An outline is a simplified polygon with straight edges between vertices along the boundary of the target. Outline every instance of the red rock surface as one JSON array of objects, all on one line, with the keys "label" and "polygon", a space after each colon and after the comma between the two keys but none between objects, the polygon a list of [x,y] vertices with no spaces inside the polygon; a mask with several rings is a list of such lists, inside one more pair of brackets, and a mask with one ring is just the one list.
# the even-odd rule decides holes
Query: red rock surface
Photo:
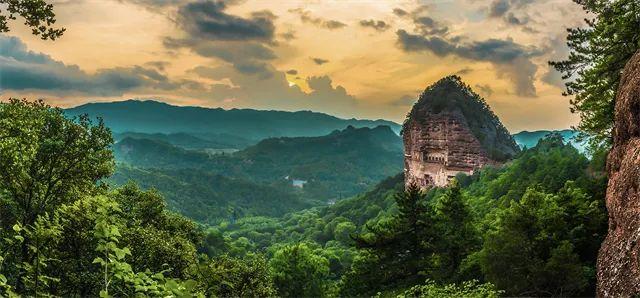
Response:
[{"label": "red rock surface", "polygon": [[403,126],[403,135],[405,158],[405,185],[416,184],[424,188],[432,186],[445,187],[457,173],[471,174],[476,170],[488,164],[495,164],[509,160],[519,152],[519,148],[510,134],[484,100],[456,75],[443,78],[429,87],[422,93],[410,112]]},{"label": "red rock surface", "polygon": [[446,186],[450,178],[461,172],[472,174],[474,170],[492,162],[479,142],[470,131],[463,115],[459,112],[444,111],[436,114],[425,108],[416,112],[412,112],[413,117],[407,120],[403,129],[403,137],[405,149],[405,183],[409,185],[414,183],[422,187],[433,186]]},{"label": "red rock surface", "polygon": [[608,234],[601,247],[598,258],[598,297],[630,297],[640,294],[640,51],[630,60],[625,68],[617,96],[615,110],[614,144],[607,160],[607,167],[609,178],[606,199],[606,203],[609,214],[609,229]]}]

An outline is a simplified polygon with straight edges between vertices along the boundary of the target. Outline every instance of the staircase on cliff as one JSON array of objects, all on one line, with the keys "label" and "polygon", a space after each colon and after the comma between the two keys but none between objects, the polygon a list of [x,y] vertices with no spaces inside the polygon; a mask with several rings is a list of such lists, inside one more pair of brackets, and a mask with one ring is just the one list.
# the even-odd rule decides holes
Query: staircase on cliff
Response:
[{"label": "staircase on cliff", "polygon": [[446,186],[452,178],[459,173],[473,174],[475,170],[489,164],[499,164],[513,157],[520,150],[513,138],[484,100],[457,76],[447,76],[429,87],[422,93],[404,122],[402,133],[405,151],[405,181],[407,185],[414,183],[422,187],[437,186]]}]

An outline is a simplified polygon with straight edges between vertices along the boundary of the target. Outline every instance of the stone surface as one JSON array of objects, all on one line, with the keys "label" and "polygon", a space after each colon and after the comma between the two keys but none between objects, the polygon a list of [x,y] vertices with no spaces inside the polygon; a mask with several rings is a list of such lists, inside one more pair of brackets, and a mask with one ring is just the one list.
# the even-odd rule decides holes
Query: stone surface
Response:
[{"label": "stone surface", "polygon": [[609,229],[608,234],[600,249],[597,266],[598,290],[598,297],[630,297],[640,294],[640,120],[640,51],[628,63],[624,70],[618,91],[615,109],[614,143],[607,160],[607,169],[609,176],[606,199],[606,204],[609,214]]},{"label": "stone surface", "polygon": [[[519,149],[509,134],[483,100],[468,87],[461,82],[459,77],[454,76],[443,79],[428,88],[422,95],[409,114],[403,126],[403,138],[405,150],[405,185],[416,184],[424,188],[432,186],[445,187],[457,173],[473,174],[474,171],[488,164],[496,164],[513,156]],[[470,124],[469,114],[473,114],[473,128]],[[494,156],[499,156],[501,161],[495,160]],[[493,155],[489,154],[490,149]]]}]

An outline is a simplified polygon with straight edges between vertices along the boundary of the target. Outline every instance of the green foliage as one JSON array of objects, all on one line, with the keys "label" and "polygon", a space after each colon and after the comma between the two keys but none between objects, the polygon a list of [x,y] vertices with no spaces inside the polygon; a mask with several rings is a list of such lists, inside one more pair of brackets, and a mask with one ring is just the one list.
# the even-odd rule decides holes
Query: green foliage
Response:
[{"label": "green foliage", "polygon": [[[212,236],[212,250],[235,252],[241,255],[252,250],[272,251],[281,246],[304,242],[315,242],[321,249],[318,253],[330,261],[329,283],[336,281],[341,296],[373,295],[377,293],[397,293],[431,279],[438,284],[462,283],[469,280],[489,281],[507,295],[591,295],[595,286],[595,260],[600,243],[606,233],[607,219],[602,201],[606,184],[601,157],[590,161],[570,145],[565,145],[561,136],[553,134],[540,141],[536,147],[526,150],[511,162],[500,168],[487,167],[470,176],[457,176],[458,182],[445,189],[436,188],[422,194],[415,190],[403,194],[404,182],[401,175],[386,180],[367,193],[337,202],[333,205],[289,214],[281,218],[252,217],[219,224]],[[345,230],[352,231],[356,241],[345,241]]]},{"label": "green foliage", "polygon": [[163,272],[153,273],[149,270],[142,272],[134,272],[132,266],[126,262],[125,258],[131,255],[131,250],[127,247],[118,247],[120,237],[121,237],[117,224],[114,220],[114,214],[121,211],[117,203],[104,197],[98,197],[96,200],[98,206],[96,209],[95,225],[93,233],[98,243],[96,249],[100,256],[95,258],[92,263],[101,265],[104,274],[104,278],[100,297],[112,297],[109,293],[109,288],[112,282],[116,281],[121,283],[118,288],[118,295],[164,296],[198,296],[193,293],[195,286],[195,281],[182,281],[175,279],[165,277]]},{"label": "green foliage", "polygon": [[41,238],[54,230],[46,227],[45,219],[63,204],[72,202],[85,194],[101,191],[97,183],[112,172],[113,159],[110,147],[112,140],[109,130],[100,122],[95,126],[86,116],[70,120],[63,116],[61,110],[49,107],[41,101],[31,102],[24,100],[11,99],[6,103],[0,103],[0,169],[0,215],[0,233],[17,223],[31,234],[22,241],[13,256],[12,263],[23,265],[13,273],[17,291],[26,292],[27,287],[39,290],[45,281],[35,282],[33,278],[25,278],[26,273],[32,276],[41,276],[40,272],[44,267],[42,255]]},{"label": "green foliage", "polygon": [[6,229],[18,221],[24,226],[34,223],[37,216],[52,211],[61,204],[70,202],[80,194],[95,191],[97,181],[111,174],[113,167],[113,159],[110,147],[112,140],[109,130],[100,121],[96,126],[86,117],[80,117],[73,120],[66,119],[60,110],[49,107],[41,101],[31,102],[24,100],[11,99],[8,103],[0,103],[0,168],[6,169],[0,172],[0,189],[5,196],[0,195],[3,206],[0,211],[0,226]]},{"label": "green foliage", "polygon": [[65,32],[64,28],[57,29],[52,27],[56,20],[52,5],[43,0],[0,0],[0,5],[2,5],[5,13],[0,14],[0,32],[9,32],[10,30],[8,23],[9,20],[16,20],[19,16],[24,20],[24,24],[32,30],[32,34],[40,37],[44,40],[50,39],[53,40],[61,36]]},{"label": "green foliage", "polygon": [[599,244],[605,235],[606,227],[606,215],[601,202],[590,197],[572,182],[567,182],[566,186],[556,194],[548,194],[531,187],[519,201],[512,201],[509,207],[498,211],[495,220],[491,223],[495,227],[487,232],[480,256],[483,271],[487,279],[512,295],[567,295],[571,296],[583,294],[594,281],[595,260]]},{"label": "green foliage", "polygon": [[131,181],[136,181],[141,187],[156,189],[163,194],[169,208],[178,212],[200,223],[215,224],[225,220],[232,221],[245,216],[281,216],[288,212],[295,211],[310,207],[315,203],[301,199],[299,193],[289,185],[269,185],[257,183],[241,178],[231,178],[204,170],[188,169],[144,169],[132,167],[125,165],[119,165],[115,174],[110,179],[115,185],[123,185]]},{"label": "green foliage", "polygon": [[211,259],[205,257],[197,266],[197,278],[200,282],[199,289],[208,297],[272,297],[276,295],[271,275],[267,261],[264,256],[253,254],[248,254],[241,259],[232,257],[225,255]]},{"label": "green foliage", "polygon": [[[235,259],[198,257],[197,249],[204,243],[203,233],[195,223],[166,210],[163,196],[154,191],[143,191],[133,183],[111,190],[99,181],[112,170],[111,134],[102,124],[92,125],[85,116],[70,121],[62,116],[60,110],[48,107],[44,103],[12,100],[0,106],[0,162],[4,168],[0,175],[0,224],[0,296],[70,297],[121,296],[177,296],[202,297],[204,293],[216,295],[245,295],[272,296],[274,292],[266,260],[258,258]],[[216,274],[202,275],[197,272],[211,263]],[[208,286],[220,282],[219,276],[224,276],[224,287],[210,292]]]},{"label": "green foliage", "polygon": [[283,297],[324,297],[328,289],[327,278],[329,274],[329,263],[326,258],[316,253],[308,244],[302,243],[287,245],[277,250],[269,263],[273,277],[274,283],[278,290],[278,294]]},{"label": "green foliage", "polygon": [[447,282],[452,281],[461,281],[467,279],[472,272],[464,272],[467,270],[462,266],[466,257],[479,248],[481,241],[475,226],[468,206],[457,181],[454,179],[444,195],[440,196],[435,205],[435,215],[434,219],[436,233],[432,239],[433,244],[436,248],[436,252],[432,257],[432,271],[428,274],[434,279]]},{"label": "green foliage", "polygon": [[[347,292],[351,294],[363,291],[373,291],[383,289],[403,282],[414,284],[422,280],[422,273],[420,269],[430,267],[426,263],[430,260],[428,256],[434,253],[433,241],[436,231],[431,223],[435,215],[433,211],[427,204],[425,195],[418,186],[412,185],[405,192],[399,193],[394,197],[399,211],[390,220],[368,228],[370,232],[355,238],[357,248],[368,249],[375,257],[376,262],[371,264],[372,268],[366,269],[364,273],[370,275],[369,271],[377,271],[379,277],[375,282],[375,286],[370,285],[360,288],[348,289],[358,283],[354,280],[347,280],[345,284]],[[380,272],[377,267],[385,268],[384,272]],[[358,279],[357,271],[352,277]]]},{"label": "green foliage", "polygon": [[481,284],[476,280],[466,281],[459,285],[451,284],[441,286],[430,280],[429,280],[423,285],[415,286],[397,296],[399,298],[417,297],[432,298],[496,298],[501,296],[502,292],[496,289],[496,287],[489,283]]},{"label": "green foliage", "polygon": [[[469,209],[463,201],[461,190],[455,179],[451,187],[433,202],[429,202],[427,196],[416,186],[411,186],[403,193],[399,193],[395,198],[399,210],[390,220],[381,222],[376,226],[367,228],[372,232],[356,237],[356,246],[368,251],[354,266],[343,282],[342,293],[346,295],[353,295],[357,293],[369,293],[396,288],[401,285],[412,285],[420,283],[427,277],[443,282],[463,280],[463,273],[459,268],[467,256],[479,247],[480,240],[473,226]],[[383,273],[378,268],[384,268]]]},{"label": "green foliage", "polygon": [[615,99],[622,71],[627,62],[640,47],[640,37],[637,33],[640,26],[640,5],[637,0],[573,0],[593,17],[585,20],[587,26],[568,29],[567,44],[571,51],[568,58],[562,61],[549,62],[561,73],[566,81],[566,95],[575,97],[571,100],[572,112],[579,113],[581,120],[578,128],[592,137],[592,147],[596,147],[609,144],[613,122]]}]

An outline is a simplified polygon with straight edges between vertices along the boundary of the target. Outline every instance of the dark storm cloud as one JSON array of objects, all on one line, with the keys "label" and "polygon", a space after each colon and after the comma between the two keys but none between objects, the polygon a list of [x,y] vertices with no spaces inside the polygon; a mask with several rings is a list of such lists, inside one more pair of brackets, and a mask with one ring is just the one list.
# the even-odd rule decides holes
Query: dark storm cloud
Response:
[{"label": "dark storm cloud", "polygon": [[530,60],[530,58],[539,56],[544,53],[536,48],[526,47],[516,43],[511,39],[502,40],[500,39],[490,39],[463,43],[456,39],[449,39],[438,36],[427,36],[420,34],[411,34],[404,30],[397,30],[397,41],[400,48],[407,52],[430,52],[441,57],[452,55],[472,60],[490,62],[496,66],[496,70],[499,77],[504,77],[510,80],[514,83],[517,95],[526,96],[535,96],[536,92],[533,82],[537,67]]},{"label": "dark storm cloud", "polygon": [[499,17],[504,16],[508,12],[521,9],[531,4],[536,0],[495,0],[489,5],[488,12],[489,16],[494,17]]},{"label": "dark storm cloud", "polygon": [[271,48],[268,47],[263,44],[255,42],[213,42],[200,40],[176,39],[166,38],[164,42],[166,47],[171,48],[189,47],[198,54],[205,57],[216,57],[228,62],[235,63],[246,59],[255,60],[271,60],[277,57]]},{"label": "dark storm cloud", "polygon": [[311,58],[314,63],[318,65],[321,65],[329,62],[330,61],[325,59],[314,57]]},{"label": "dark storm cloud", "polygon": [[379,20],[362,20],[358,23],[363,27],[368,27],[380,32],[388,30],[390,27],[390,25],[383,21]]},{"label": "dark storm cloud", "polygon": [[177,22],[179,26],[193,37],[214,40],[236,41],[241,40],[251,40],[270,41],[274,39],[275,26],[273,22],[275,15],[269,11],[265,11],[253,12],[249,18],[244,18],[224,13],[227,6],[225,1],[199,1],[186,4],[182,6],[178,9]]},{"label": "dark storm cloud", "polygon": [[[184,31],[184,37],[165,37],[164,42],[165,47],[171,50],[186,48],[203,57],[217,58],[230,64],[241,73],[258,77],[262,79],[270,77],[272,73],[269,69],[270,61],[277,57],[271,47],[276,46],[275,36],[276,28],[274,22],[276,16],[269,11],[265,10],[251,13],[249,17],[242,17],[230,14],[226,12],[228,5],[235,4],[239,1],[204,0],[184,3],[177,8],[176,24]],[[292,32],[289,37],[293,38]]]},{"label": "dark storm cloud", "polygon": [[288,31],[280,34],[279,35],[280,37],[286,41],[290,41],[296,39],[295,31],[291,30]]},{"label": "dark storm cloud", "polygon": [[474,70],[473,69],[466,67],[464,68],[459,70],[455,72],[455,74],[460,75],[465,75],[470,73]]},{"label": "dark storm cloud", "polygon": [[290,69],[292,70],[288,70],[286,73],[290,75],[297,75],[298,73],[298,71],[294,69]]},{"label": "dark storm cloud", "polygon": [[146,88],[169,90],[181,87],[180,83],[172,82],[163,74],[154,68],[138,66],[112,68],[99,70],[94,74],[88,74],[75,65],[67,65],[44,54],[29,51],[21,40],[15,37],[0,36],[0,85],[0,89],[17,90],[48,90],[62,92],[80,92],[98,95],[120,95],[124,92],[135,89]]},{"label": "dark storm cloud", "polygon": [[170,62],[164,61],[151,61],[144,64],[150,67],[152,67],[160,71],[164,71],[166,67],[170,65]]},{"label": "dark storm cloud", "polygon": [[427,37],[416,34],[411,34],[406,31],[401,29],[396,32],[398,39],[397,41],[401,49],[408,52],[429,51],[439,56],[444,56],[455,53],[456,47],[448,41],[438,36]]},{"label": "dark storm cloud", "polygon": [[489,9],[489,16],[494,17],[498,17],[502,16],[507,12],[509,11],[510,7],[510,1],[508,0],[495,0],[490,4]]},{"label": "dark storm cloud", "polygon": [[516,17],[513,13],[510,13],[504,16],[504,21],[512,25],[525,25],[529,22],[529,18],[525,16],[526,17],[519,17],[521,18]]},{"label": "dark storm cloud", "polygon": [[314,25],[318,27],[324,28],[332,30],[336,29],[340,29],[347,26],[346,24],[336,20],[329,20],[318,17],[312,16],[311,12],[303,10],[302,8],[297,8],[295,9],[290,9],[289,12],[294,13],[300,16],[300,20],[304,23],[308,23]]},{"label": "dark storm cloud", "polygon": [[423,35],[438,35],[443,36],[447,35],[449,31],[448,27],[444,24],[438,21],[427,15],[426,15],[430,9],[428,5],[422,5],[409,12],[398,8],[394,9],[394,14],[400,17],[406,18],[412,20],[415,26],[415,30],[419,32]]},{"label": "dark storm cloud", "polygon": [[117,0],[120,2],[127,3],[125,2],[131,3],[145,7],[151,9],[156,9],[180,4],[188,2],[185,0]]},{"label": "dark storm cloud", "polygon": [[[522,26],[528,24],[531,18],[523,11],[525,7],[534,2],[534,0],[494,0],[487,9],[488,16],[494,18],[501,18],[506,24],[518,26]],[[532,29],[528,27],[524,28],[530,31]]]},{"label": "dark storm cloud", "polygon": [[407,11],[399,8],[395,8],[394,7],[393,12],[396,16],[403,17],[409,14]]},{"label": "dark storm cloud", "polygon": [[188,48],[200,56],[220,59],[233,65],[239,72],[247,74],[258,74],[262,77],[269,76],[272,74],[267,69],[267,63],[277,57],[272,49],[262,43],[249,41],[211,41],[200,39],[175,39],[167,37],[164,41],[164,46],[170,49]]},{"label": "dark storm cloud", "polygon": [[446,35],[448,32],[448,27],[444,25],[430,17],[424,16],[414,18],[414,23],[417,29],[424,35]]}]

